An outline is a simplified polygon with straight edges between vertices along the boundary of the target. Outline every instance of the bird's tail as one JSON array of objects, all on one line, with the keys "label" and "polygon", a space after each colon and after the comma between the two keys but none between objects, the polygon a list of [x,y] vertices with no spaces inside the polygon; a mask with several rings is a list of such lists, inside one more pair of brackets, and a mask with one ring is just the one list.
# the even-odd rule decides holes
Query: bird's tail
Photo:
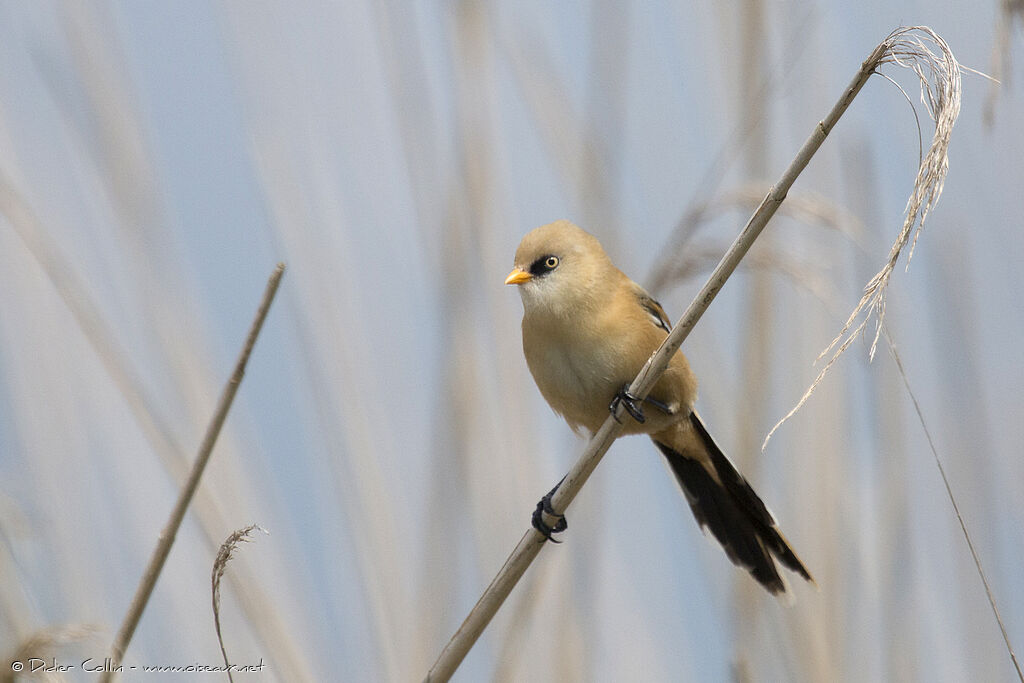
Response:
[{"label": "bird's tail", "polygon": [[665,456],[685,494],[698,523],[711,531],[734,563],[747,569],[755,579],[773,594],[784,594],[788,588],[779,573],[775,560],[813,583],[813,578],[779,530],[772,515],[756,493],[714,441],[694,412],[688,422],[652,436],[653,441]]}]

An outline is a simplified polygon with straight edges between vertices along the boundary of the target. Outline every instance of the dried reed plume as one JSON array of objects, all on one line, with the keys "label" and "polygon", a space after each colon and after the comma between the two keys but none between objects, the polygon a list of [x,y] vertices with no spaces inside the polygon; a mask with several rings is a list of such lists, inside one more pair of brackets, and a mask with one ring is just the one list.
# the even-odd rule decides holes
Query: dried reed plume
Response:
[{"label": "dried reed plume", "polygon": [[[891,33],[883,43],[885,53],[878,64],[893,63],[912,70],[919,79],[921,100],[936,127],[930,147],[921,160],[916,179],[905,209],[905,219],[884,265],[865,286],[863,296],[831,343],[819,355],[817,361],[832,352],[828,361],[794,407],[772,427],[762,444],[762,451],[777,429],[802,407],[838,359],[864,331],[870,320],[875,319],[875,330],[868,356],[873,359],[884,320],[887,288],[890,278],[905,247],[911,245],[907,257],[908,268],[919,236],[929,214],[941,195],[948,168],[948,146],[961,104],[961,67],[944,40],[928,27],[903,27]],[[929,45],[939,50],[937,55]]]},{"label": "dried reed plume", "polygon": [[224,541],[220,547],[213,565],[211,578],[212,602],[216,633],[229,679],[233,681],[230,665],[222,636],[220,617],[220,592],[221,580],[234,552],[241,542],[249,542],[251,533],[256,530],[269,534],[267,530],[255,523],[235,531]]}]

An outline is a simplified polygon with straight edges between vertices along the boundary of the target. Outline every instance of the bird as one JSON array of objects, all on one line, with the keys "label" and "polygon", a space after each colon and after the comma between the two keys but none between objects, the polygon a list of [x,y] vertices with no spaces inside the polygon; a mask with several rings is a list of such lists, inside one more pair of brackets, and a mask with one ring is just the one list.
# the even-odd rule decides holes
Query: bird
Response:
[{"label": "bird", "polygon": [[[702,531],[710,531],[733,563],[747,570],[753,578],[773,595],[786,595],[789,586],[779,570],[779,563],[813,584],[814,579],[782,533],[770,511],[710,435],[694,408],[698,383],[683,352],[677,351],[647,398],[640,400],[628,393],[629,384],[672,329],[664,309],[650,294],[615,267],[597,238],[567,220],[559,220],[527,232],[516,250],[513,267],[504,284],[517,286],[523,304],[522,341],[526,363],[543,398],[577,432],[596,433],[611,412],[614,416],[620,402],[625,409],[622,434],[647,434],[664,457],[677,480]],[[539,502],[532,523],[548,540],[568,527],[564,517],[551,509],[550,500],[558,485]],[[559,521],[549,527],[539,512],[545,510]]]}]

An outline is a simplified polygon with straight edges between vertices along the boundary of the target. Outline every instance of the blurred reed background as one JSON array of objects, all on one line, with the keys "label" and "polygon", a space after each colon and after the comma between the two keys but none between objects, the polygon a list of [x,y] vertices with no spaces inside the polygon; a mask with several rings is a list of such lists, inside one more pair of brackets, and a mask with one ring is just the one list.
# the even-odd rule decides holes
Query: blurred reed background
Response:
[{"label": "blurred reed background", "polygon": [[[423,675],[528,525],[530,511],[584,447],[539,397],[520,353],[518,295],[501,284],[522,233],[563,216],[597,234],[620,267],[651,290],[676,318],[775,177],[875,45],[902,22],[931,25],[966,66],[1000,74],[1002,88],[967,74],[945,191],[908,271],[893,278],[887,319],[1017,648],[1024,648],[1024,480],[1021,359],[1024,156],[1021,3],[643,3],[268,3],[218,2],[5,3],[0,10],[0,652],[77,664],[87,656],[102,661],[176,496],[274,263],[290,266],[209,468],[126,657],[127,665],[215,665],[221,660],[210,605],[210,571],[221,540],[253,522],[271,531],[240,547],[221,584],[221,625],[232,662],[268,664],[260,680],[416,680]],[[796,585],[797,605],[785,609],[729,563],[715,543],[702,539],[681,494],[646,438],[617,442],[573,508],[565,545],[545,549],[458,672],[456,680],[1009,681],[1013,670],[911,403],[884,347],[871,365],[857,343],[807,405],[759,453],[760,440],[817,374],[811,362],[838,330],[897,233],[918,162],[917,124],[901,92],[874,77],[801,178],[780,215],[683,347],[703,383],[699,407],[718,438],[762,494],[819,582],[820,591]],[[888,72],[917,96],[911,74]],[[93,680],[77,668],[68,680]]]}]

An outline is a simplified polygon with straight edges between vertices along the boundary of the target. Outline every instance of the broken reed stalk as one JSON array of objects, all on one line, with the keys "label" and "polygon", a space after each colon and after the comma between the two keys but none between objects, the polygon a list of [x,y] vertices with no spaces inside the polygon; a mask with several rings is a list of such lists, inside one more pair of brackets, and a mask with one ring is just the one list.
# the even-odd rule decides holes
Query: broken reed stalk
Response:
[{"label": "broken reed stalk", "polygon": [[[770,190],[702,288],[659,348],[646,363],[629,387],[629,391],[640,398],[645,398],[667,367],[669,362],[785,198],[790,188],[878,65],[889,53],[894,33],[872,51],[826,117],[818,123],[789,166]],[[527,531],[490,585],[445,647],[425,678],[425,682],[447,681],[452,675],[540,550],[545,540],[541,533],[532,528]],[[561,483],[551,500],[552,508],[558,513],[564,512],[623,428],[616,418],[621,412],[610,415]],[[552,526],[556,520],[545,513],[545,522]]]},{"label": "broken reed stalk", "polygon": [[121,662],[167,558],[189,505],[196,491],[221,429],[244,375],[247,363],[277,290],[285,269],[284,263],[279,263],[269,278],[263,297],[232,374],[222,392],[212,418],[199,448],[198,453],[188,477],[171,512],[170,518],[158,537],[158,541],[120,628],[111,647],[110,656],[112,666],[106,668],[100,679],[101,683],[110,683],[113,671],[106,669],[117,669]]}]

